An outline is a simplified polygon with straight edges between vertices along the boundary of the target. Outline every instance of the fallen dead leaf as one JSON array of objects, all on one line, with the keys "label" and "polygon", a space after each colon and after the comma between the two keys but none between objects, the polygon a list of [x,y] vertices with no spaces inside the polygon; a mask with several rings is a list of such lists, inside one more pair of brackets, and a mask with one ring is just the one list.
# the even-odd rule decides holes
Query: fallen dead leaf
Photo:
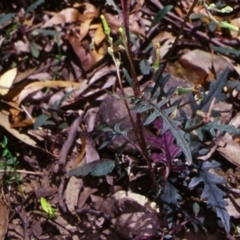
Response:
[{"label": "fallen dead leaf", "polygon": [[[51,27],[55,25],[58,25],[66,23],[71,23],[79,20],[80,16],[80,14],[78,10],[74,8],[68,8],[63,10],[58,13],[54,13],[55,15],[50,19],[46,22],[45,23],[42,27],[43,28]],[[44,13],[48,13],[50,12],[46,12]]]},{"label": "fallen dead leaf", "polygon": [[24,143],[35,148],[41,149],[43,151],[53,156],[53,154],[37,146],[37,143],[27,135],[20,132],[13,128],[11,128],[11,125],[9,121],[9,113],[1,112],[0,113],[0,126],[2,126],[7,131],[19,140]]},{"label": "fallen dead leaf", "polygon": [[82,179],[71,176],[68,182],[68,184],[65,193],[65,198],[67,207],[70,212],[74,214],[77,206],[78,204],[78,197],[81,190],[83,186],[83,182]]},{"label": "fallen dead leaf", "polygon": [[0,77],[0,95],[4,96],[5,95],[9,92],[10,88],[12,85],[17,74],[17,68],[13,68],[7,71],[3,74]]},{"label": "fallen dead leaf", "polygon": [[0,240],[4,240],[5,238],[6,233],[8,228],[8,211],[6,205],[2,199],[2,196],[0,196],[0,217],[1,215],[0,220]]},{"label": "fallen dead leaf", "polygon": [[31,146],[36,147],[37,145],[37,144],[34,140],[30,138],[26,135],[18,132],[18,131],[12,128],[9,122],[9,118],[8,113],[6,113],[0,112],[0,125],[5,128],[8,132],[21,141]]},{"label": "fallen dead leaf", "polygon": [[81,83],[72,82],[60,80],[53,81],[49,80],[48,81],[40,82],[35,82],[31,83],[24,87],[24,88],[20,93],[17,98],[17,102],[19,106],[23,100],[30,94],[39,90],[46,87],[52,88],[50,87],[63,87],[78,88],[82,87],[83,84],[85,84],[85,82]]}]

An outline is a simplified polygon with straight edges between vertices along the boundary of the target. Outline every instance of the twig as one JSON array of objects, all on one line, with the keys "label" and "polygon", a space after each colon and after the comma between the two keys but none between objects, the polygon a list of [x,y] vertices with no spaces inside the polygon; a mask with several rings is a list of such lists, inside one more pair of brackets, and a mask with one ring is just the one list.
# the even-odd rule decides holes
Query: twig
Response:
[{"label": "twig", "polygon": [[65,141],[62,147],[59,155],[59,159],[58,163],[54,168],[54,172],[58,172],[60,168],[61,169],[65,165],[68,154],[71,148],[76,136],[77,132],[77,130],[79,126],[82,121],[83,117],[83,114],[81,114],[75,119],[70,128],[69,131],[67,140]]},{"label": "twig", "polygon": [[66,179],[65,177],[62,177],[59,187],[58,194],[58,200],[59,206],[65,214],[67,211],[66,205],[63,199],[63,195],[65,187]]},{"label": "twig", "polygon": [[24,174],[39,175],[43,175],[43,173],[39,172],[35,172],[23,170],[13,170],[9,169],[3,170],[1,168],[0,173],[12,172],[20,174]]}]

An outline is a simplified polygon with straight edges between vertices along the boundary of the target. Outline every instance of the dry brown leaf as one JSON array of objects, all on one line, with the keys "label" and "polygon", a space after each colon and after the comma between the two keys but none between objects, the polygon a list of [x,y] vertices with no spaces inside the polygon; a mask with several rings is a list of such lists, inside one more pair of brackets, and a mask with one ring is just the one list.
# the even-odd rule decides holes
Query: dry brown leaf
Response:
[{"label": "dry brown leaf", "polygon": [[27,135],[19,132],[15,129],[11,128],[11,125],[9,121],[9,113],[1,112],[0,113],[0,126],[1,126],[7,130],[5,131],[7,131],[19,140],[24,143],[35,148],[41,149],[43,151],[53,156],[54,156],[53,154],[37,146],[37,143]]},{"label": "dry brown leaf", "polygon": [[196,49],[197,50],[190,51],[183,55],[180,59],[180,63],[187,69],[198,69],[200,72],[200,69],[206,73],[204,74],[208,75],[213,65],[215,72],[217,75],[227,67],[232,71],[234,70],[233,65],[226,61],[222,56],[209,53],[202,50]]},{"label": "dry brown leaf", "polygon": [[16,77],[17,73],[17,68],[13,68],[7,71],[3,74],[0,77],[0,95],[4,96],[5,95],[8,93]]},{"label": "dry brown leaf", "polygon": [[239,194],[235,196],[232,195],[234,194],[230,194],[230,198],[226,198],[225,200],[227,201],[228,205],[226,207],[227,212],[228,210],[229,215],[235,218],[240,218],[240,211],[239,213],[240,207],[240,201]]},{"label": "dry brown leaf", "polygon": [[236,143],[236,142],[232,140],[227,143],[225,147],[218,147],[217,150],[220,154],[233,164],[237,166],[240,166],[240,157],[239,159],[240,153],[240,147],[239,143]]},{"label": "dry brown leaf", "polygon": [[8,132],[21,141],[31,146],[36,147],[37,145],[37,144],[34,140],[30,138],[26,135],[18,132],[18,131],[12,128],[9,122],[9,118],[8,113],[6,113],[0,112],[0,125],[5,128]]},{"label": "dry brown leaf", "polygon": [[24,42],[19,40],[20,41],[15,42],[14,45],[15,51],[18,55],[19,54],[23,52],[30,52],[30,47],[28,42]]},{"label": "dry brown leaf", "polygon": [[52,87],[63,87],[78,88],[82,87],[83,84],[85,84],[85,82],[81,83],[72,82],[59,80],[54,81],[48,80],[49,81],[39,82],[35,82],[31,83],[24,87],[24,89],[22,90],[17,98],[17,101],[18,105],[28,96],[32,93],[33,93],[43,88],[47,87],[51,88]]},{"label": "dry brown leaf", "polygon": [[161,223],[159,219],[157,214],[153,213],[137,212],[133,213],[128,213],[122,214],[118,217],[117,218],[115,224],[114,224],[116,229],[120,236],[124,239],[128,239],[130,240],[135,238],[136,237],[142,238],[146,237],[153,236],[159,231],[161,227]]},{"label": "dry brown leaf", "polygon": [[[237,18],[233,19],[230,20],[230,22],[231,24],[239,28],[240,28],[240,17]],[[240,39],[239,34],[237,31],[231,31],[231,35],[233,38],[237,38]]]},{"label": "dry brown leaf", "polygon": [[[239,157],[240,153],[240,144],[234,141],[232,136],[230,134],[226,133],[224,135],[219,142],[218,145],[217,151],[229,161],[235,165],[238,166],[240,166],[240,161]],[[234,127],[239,128],[240,124],[240,112],[238,112],[232,119],[229,123],[229,125],[233,125]]]},{"label": "dry brown leaf", "polygon": [[14,84],[15,84],[25,79],[31,75],[36,69],[36,66],[35,68],[29,69],[23,72],[19,72],[16,78],[15,79]]},{"label": "dry brown leaf", "polygon": [[98,45],[105,39],[106,39],[106,36],[103,30],[102,25],[103,24],[97,24],[95,25],[93,27],[93,24],[90,28],[91,30],[94,29],[96,30],[94,36],[94,42],[97,46]]},{"label": "dry brown leaf", "polygon": [[79,11],[74,8],[68,8],[63,10],[58,13],[57,13],[42,26],[42,28],[52,27],[52,26],[66,23],[70,23],[78,21],[80,17],[80,15]]},{"label": "dry brown leaf", "polygon": [[6,206],[6,205],[2,199],[1,195],[0,197],[0,240],[4,240],[5,238],[6,233],[8,229],[8,220],[9,222],[8,215],[8,210]]},{"label": "dry brown leaf", "polygon": [[95,188],[85,187],[83,191],[80,194],[78,204],[78,208],[80,209],[84,207],[82,206],[84,206],[86,202],[89,197],[90,196],[94,193],[98,191],[99,190]]},{"label": "dry brown leaf", "polygon": [[88,138],[86,142],[86,163],[90,163],[100,159],[98,152],[93,144],[93,140],[89,138]]},{"label": "dry brown leaf", "polygon": [[78,197],[83,185],[83,183],[82,179],[77,178],[73,176],[69,178],[68,184],[65,193],[65,198],[67,207],[70,212],[74,214],[75,212],[75,208],[77,207],[78,203]]},{"label": "dry brown leaf", "polygon": [[77,38],[72,36],[68,36],[67,38],[69,41],[72,47],[79,59],[81,63],[81,65],[84,70],[84,71],[88,71],[95,63],[103,58],[103,55],[99,54],[98,53],[95,49],[91,50],[87,53],[87,52],[83,46],[79,44],[79,42]]}]

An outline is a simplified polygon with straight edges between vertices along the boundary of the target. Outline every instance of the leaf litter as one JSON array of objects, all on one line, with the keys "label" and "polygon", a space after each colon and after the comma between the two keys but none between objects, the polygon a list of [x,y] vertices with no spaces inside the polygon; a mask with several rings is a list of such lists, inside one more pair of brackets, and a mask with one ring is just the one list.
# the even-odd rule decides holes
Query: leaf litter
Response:
[{"label": "leaf litter", "polygon": [[[0,239],[44,239],[53,237],[59,239],[153,239],[180,235],[185,226],[193,235],[193,229],[201,229],[204,236],[204,231],[212,226],[204,225],[201,220],[207,212],[216,213],[211,222],[221,221],[212,237],[222,237],[225,233],[237,237],[237,229],[231,228],[232,215],[238,222],[239,214],[238,208],[233,208],[238,202],[239,179],[238,174],[239,161],[237,155],[239,151],[238,110],[238,94],[233,96],[232,88],[222,91],[226,85],[230,86],[238,73],[237,52],[229,50],[236,48],[235,41],[238,37],[232,30],[228,33],[232,38],[227,39],[219,25],[215,28],[210,21],[206,19],[207,13],[197,6],[194,10],[194,14],[184,28],[173,58],[168,64],[166,73],[170,74],[170,80],[162,80],[159,90],[163,99],[148,98],[147,93],[151,91],[153,75],[152,68],[154,47],[151,43],[151,33],[156,41],[160,41],[160,56],[165,60],[187,11],[191,5],[189,1],[181,1],[178,6],[170,5],[163,6],[159,1],[132,1],[129,17],[132,47],[138,78],[146,94],[143,98],[137,99],[140,107],[136,111],[143,113],[144,132],[153,169],[157,175],[160,188],[158,194],[154,194],[149,171],[143,158],[140,146],[136,145],[130,122],[125,110],[119,116],[117,111],[126,107],[116,104],[123,101],[121,94],[117,94],[120,101],[115,101],[108,93],[115,94],[117,85],[117,75],[116,68],[109,57],[108,40],[104,32],[100,19],[100,14],[104,14],[116,45],[114,50],[124,68],[130,73],[122,43],[116,43],[119,39],[118,28],[122,26],[121,7],[112,1],[100,4],[94,1],[79,3],[67,1],[56,4],[40,0],[34,1],[25,0],[13,6],[11,2],[1,4],[0,29],[1,58],[0,75],[0,100],[1,104],[0,121],[2,135],[1,144],[4,144],[2,136],[7,136],[8,142],[7,149],[18,161],[17,165],[2,148],[1,167],[1,189],[4,194],[0,201],[0,211],[5,218],[0,224]],[[110,131],[113,141],[106,141],[103,149],[96,148],[103,142],[96,135],[95,119],[99,120],[100,115],[103,123],[111,123],[104,129]],[[177,87],[185,87],[184,80],[190,88],[202,85],[183,98],[174,95]],[[197,38],[215,45],[215,53],[210,52]],[[120,147],[126,140],[132,143],[129,151]],[[192,214],[191,205],[199,206],[200,211]],[[129,102],[134,103],[130,98],[134,95],[124,88]],[[208,34],[198,28],[194,33],[198,23]],[[189,102],[191,109],[181,108]],[[230,21],[237,24],[238,15]],[[153,100],[151,109],[147,103],[149,99]],[[11,184],[6,184],[6,176],[10,178]],[[157,204],[158,208],[151,208],[150,204]],[[195,189],[198,194],[191,198]],[[101,110],[97,117],[93,114]],[[230,71],[224,69],[227,65]],[[175,222],[168,222],[174,218]],[[197,129],[192,128],[199,125]]]}]

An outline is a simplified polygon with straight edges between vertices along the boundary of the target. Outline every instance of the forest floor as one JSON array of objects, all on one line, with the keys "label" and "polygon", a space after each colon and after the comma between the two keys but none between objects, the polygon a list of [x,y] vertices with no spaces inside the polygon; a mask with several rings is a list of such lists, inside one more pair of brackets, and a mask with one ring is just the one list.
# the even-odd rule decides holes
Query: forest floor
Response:
[{"label": "forest floor", "polygon": [[[239,130],[240,88],[239,81],[240,67],[239,63],[240,49],[239,29],[240,25],[240,1],[228,0],[224,1],[198,2],[189,16],[187,16],[195,0],[148,0],[131,0],[129,16],[125,14],[123,5],[126,1],[97,0],[79,1],[10,0],[0,2],[0,185],[1,189],[0,208],[0,239],[55,239],[102,239],[240,239],[240,159]],[[135,143],[135,135],[131,129],[126,137],[124,131],[132,126],[124,100],[131,98],[136,99],[136,89],[129,87],[135,82],[130,79],[136,76],[141,94],[146,93],[156,77],[154,66],[160,67],[156,59],[165,66],[164,72],[160,77],[168,76],[168,80],[164,86],[164,101],[152,125],[140,127],[140,135],[150,146],[151,152],[147,157],[140,143]],[[124,39],[118,31],[129,17],[131,63],[124,43]],[[113,42],[113,46],[102,25],[101,14],[106,19]],[[198,112],[188,105],[190,99],[197,98],[191,102],[199,104]],[[141,121],[150,121],[149,117],[154,110],[149,110]],[[188,91],[186,97],[174,91],[180,88]],[[193,124],[200,120],[200,125],[193,130],[192,125],[187,124],[193,118]],[[137,116],[132,109],[134,101],[129,105],[135,122]],[[159,125],[166,130],[160,134],[156,129]],[[107,123],[112,125],[101,129],[97,131],[98,127]],[[222,125],[215,126],[215,115]],[[139,107],[137,112],[142,114],[143,110]],[[121,149],[127,138],[128,144]],[[187,140],[181,135],[185,131]],[[165,120],[171,125],[166,127]],[[168,115],[164,115],[169,106]],[[165,119],[160,122],[159,116]]]}]

